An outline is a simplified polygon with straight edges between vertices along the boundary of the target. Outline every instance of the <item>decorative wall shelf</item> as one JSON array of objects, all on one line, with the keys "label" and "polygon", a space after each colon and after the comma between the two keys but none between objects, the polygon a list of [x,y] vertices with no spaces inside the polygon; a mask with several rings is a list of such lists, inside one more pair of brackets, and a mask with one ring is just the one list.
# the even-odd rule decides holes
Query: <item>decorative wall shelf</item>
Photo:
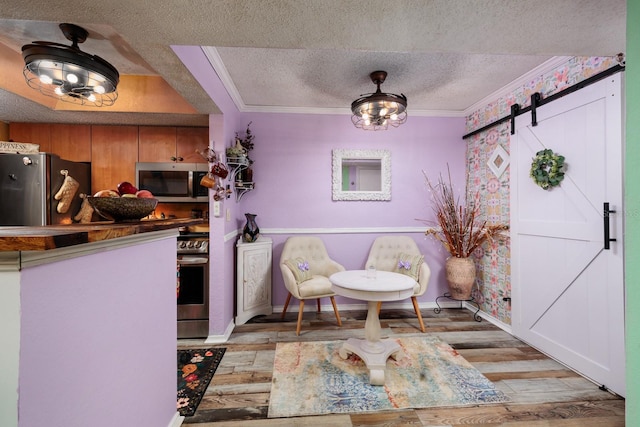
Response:
[{"label": "decorative wall shelf", "polygon": [[232,183],[236,197],[236,201],[239,202],[244,194],[254,189],[254,182],[243,181],[241,173],[249,167],[249,162],[246,156],[242,156],[240,157],[227,157],[227,166],[231,173],[230,179]]}]

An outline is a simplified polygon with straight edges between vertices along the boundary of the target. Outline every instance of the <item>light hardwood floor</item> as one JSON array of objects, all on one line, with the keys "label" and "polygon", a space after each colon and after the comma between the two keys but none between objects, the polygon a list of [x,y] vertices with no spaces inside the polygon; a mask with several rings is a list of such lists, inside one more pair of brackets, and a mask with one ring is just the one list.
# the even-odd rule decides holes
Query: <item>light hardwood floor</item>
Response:
[{"label": "light hardwood floor", "polygon": [[[515,427],[609,427],[624,426],[625,400],[601,389],[596,385],[523,343],[485,320],[476,323],[468,310],[445,309],[439,314],[423,308],[422,312],[427,330],[425,334],[437,336],[455,349],[513,400],[507,404],[390,411],[385,412],[276,419],[266,419],[276,342],[340,340],[350,337],[362,338],[366,311],[341,311],[342,327],[336,325],[333,312],[318,313],[305,312],[301,335],[295,335],[297,313],[288,313],[284,321],[280,321],[280,313],[254,318],[247,324],[236,327],[227,343],[211,347],[226,347],[226,352],[194,416],[186,418],[184,424],[191,424],[195,427],[285,426],[452,426],[473,425]],[[387,310],[383,308],[380,316],[384,337],[422,336],[415,313],[409,310]],[[179,340],[178,347],[204,347],[204,340]]]}]

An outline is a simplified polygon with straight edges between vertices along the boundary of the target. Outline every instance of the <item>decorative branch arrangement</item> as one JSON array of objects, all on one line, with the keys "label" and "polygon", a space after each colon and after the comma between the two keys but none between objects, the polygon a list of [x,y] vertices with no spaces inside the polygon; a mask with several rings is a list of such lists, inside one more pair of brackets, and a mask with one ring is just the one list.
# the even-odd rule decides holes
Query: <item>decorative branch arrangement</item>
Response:
[{"label": "decorative branch arrangement", "polygon": [[463,206],[454,195],[449,168],[447,183],[440,174],[437,184],[433,185],[423,170],[423,172],[433,200],[433,209],[435,213],[438,227],[427,230],[424,235],[430,235],[442,243],[445,248],[453,257],[462,258],[469,257],[473,251],[486,241],[491,241],[496,238],[505,238],[504,231],[508,230],[508,225],[499,224],[495,225],[488,224],[486,220],[479,219],[479,207],[473,204]]}]

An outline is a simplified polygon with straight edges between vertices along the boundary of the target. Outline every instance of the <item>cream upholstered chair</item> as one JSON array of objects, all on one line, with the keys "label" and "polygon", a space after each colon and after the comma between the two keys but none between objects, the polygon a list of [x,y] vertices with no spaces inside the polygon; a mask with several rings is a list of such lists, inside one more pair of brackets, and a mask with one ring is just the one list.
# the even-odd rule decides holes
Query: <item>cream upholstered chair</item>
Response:
[{"label": "cream upholstered chair", "polygon": [[[383,236],[375,239],[371,247],[365,268],[374,267],[376,270],[398,272],[410,275],[414,274],[417,278],[414,288],[414,294],[411,298],[413,306],[419,321],[421,331],[425,333],[425,328],[417,300],[417,298],[425,293],[431,273],[428,265],[424,262],[418,246],[412,238],[408,236]],[[415,263],[411,266],[411,261],[420,261]],[[400,267],[401,253],[403,262]],[[381,301],[378,306],[380,310]]]},{"label": "cream upholstered chair", "polygon": [[333,306],[338,325],[341,326],[341,320],[334,297],[335,293],[331,289],[331,283],[328,278],[334,273],[345,270],[343,266],[329,258],[325,245],[320,238],[309,236],[297,236],[288,238],[284,245],[280,260],[280,267],[286,288],[289,292],[281,317],[283,319],[292,296],[299,300],[299,309],[296,334],[300,334],[301,324],[305,302],[309,299],[317,299],[317,309],[320,313],[320,298],[329,297]]}]

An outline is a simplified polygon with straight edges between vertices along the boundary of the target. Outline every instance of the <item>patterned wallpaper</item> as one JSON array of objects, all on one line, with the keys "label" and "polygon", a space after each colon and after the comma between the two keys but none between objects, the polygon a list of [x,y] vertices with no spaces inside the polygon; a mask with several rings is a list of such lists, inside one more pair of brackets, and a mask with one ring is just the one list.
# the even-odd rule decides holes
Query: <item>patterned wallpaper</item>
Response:
[{"label": "patterned wallpaper", "polygon": [[[467,197],[480,204],[483,216],[491,223],[509,223],[509,173],[508,162],[504,162],[505,155],[499,155],[503,149],[507,154],[510,150],[510,122],[505,122],[467,139]],[[615,57],[574,57],[552,71],[541,75],[514,91],[475,111],[466,118],[466,131],[470,132],[510,114],[511,105],[518,103],[522,109],[529,105],[531,95],[536,92],[541,93],[543,99],[618,64]],[[511,310],[510,303],[502,299],[511,295],[510,269],[510,250],[509,239],[487,243],[474,252],[477,270],[476,287],[473,295],[483,312],[506,324],[511,324]]]}]

